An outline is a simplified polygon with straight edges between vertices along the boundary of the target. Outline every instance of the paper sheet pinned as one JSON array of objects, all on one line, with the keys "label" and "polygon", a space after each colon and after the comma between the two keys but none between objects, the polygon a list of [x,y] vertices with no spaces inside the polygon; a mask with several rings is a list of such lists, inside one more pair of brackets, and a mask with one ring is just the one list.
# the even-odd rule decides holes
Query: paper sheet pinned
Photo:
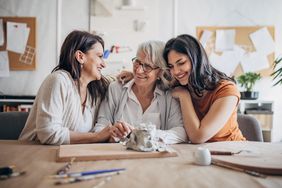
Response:
[{"label": "paper sheet pinned", "polygon": [[0,51],[0,77],[9,77],[9,62],[8,55],[7,51]]},{"label": "paper sheet pinned", "polygon": [[4,38],[3,25],[3,19],[0,19],[0,45],[1,47],[4,43]]},{"label": "paper sheet pinned", "polygon": [[261,29],[260,29],[255,32],[251,34],[250,33],[250,37],[257,51],[264,55],[267,55],[275,51],[275,45],[273,39],[270,34],[267,28],[265,27]]},{"label": "paper sheet pinned", "polygon": [[269,64],[268,61],[267,56],[266,56],[261,53],[257,52],[253,52],[253,53],[246,54],[243,58],[241,62],[242,67],[244,72],[254,72],[269,68]]},{"label": "paper sheet pinned", "polygon": [[214,53],[211,54],[209,58],[211,63],[213,66],[215,68],[225,73],[229,76],[232,76],[237,66],[238,66],[242,59],[245,53],[245,50],[244,50],[240,47],[236,45],[234,46],[234,50],[228,51],[224,51],[221,56],[218,55]]},{"label": "paper sheet pinned", "polygon": [[201,36],[200,41],[204,48],[206,48],[208,42],[210,38],[213,34],[214,33],[208,30],[204,30]]},{"label": "paper sheet pinned", "polygon": [[229,50],[233,50],[235,43],[235,35],[236,33],[234,29],[230,29],[228,30],[216,30],[216,34],[215,49],[218,52]]},{"label": "paper sheet pinned", "polygon": [[28,28],[26,24],[13,22],[7,22],[7,50],[22,54],[24,53],[27,43],[30,30],[30,28]]}]

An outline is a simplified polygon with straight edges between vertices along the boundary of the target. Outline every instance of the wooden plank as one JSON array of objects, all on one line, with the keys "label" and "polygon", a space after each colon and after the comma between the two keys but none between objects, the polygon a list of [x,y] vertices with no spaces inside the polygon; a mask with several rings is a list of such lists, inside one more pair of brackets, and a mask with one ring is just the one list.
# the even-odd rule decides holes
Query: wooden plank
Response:
[{"label": "wooden plank", "polygon": [[176,157],[177,153],[173,150],[170,147],[170,152],[141,152],[130,150],[126,150],[125,146],[121,144],[115,143],[108,143],[106,144],[85,144],[65,145],[61,145],[57,153],[57,162],[65,162],[70,161],[71,158],[75,157],[76,162],[77,161],[82,161],[105,160],[111,160],[124,159],[145,158],[153,158],[172,157]]},{"label": "wooden plank", "polygon": [[246,170],[250,170],[258,172],[265,174],[274,175],[282,175],[282,161],[281,163],[282,155],[282,143],[266,143],[260,142],[238,141],[234,141],[230,142],[226,141],[227,142],[221,142],[207,143],[206,146],[208,148],[212,151],[227,151],[237,153],[235,152],[241,151],[240,153],[232,155],[212,155],[212,159],[227,165],[241,168]]},{"label": "wooden plank", "polygon": [[270,175],[282,175],[282,170],[281,155],[279,156],[270,156],[261,158],[259,157],[251,157],[231,156],[212,156],[213,160],[222,164],[226,164],[233,167],[237,167],[246,170],[254,171],[257,172]]}]

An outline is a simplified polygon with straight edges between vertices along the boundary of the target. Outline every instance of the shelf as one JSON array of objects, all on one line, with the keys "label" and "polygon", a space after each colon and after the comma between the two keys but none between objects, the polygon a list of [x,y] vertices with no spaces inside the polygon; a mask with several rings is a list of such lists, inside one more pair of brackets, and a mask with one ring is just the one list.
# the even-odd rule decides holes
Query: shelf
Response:
[{"label": "shelf", "polygon": [[31,108],[34,102],[35,98],[35,96],[23,96],[5,95],[0,95],[0,112],[13,111],[24,111],[28,112]]},{"label": "shelf", "polygon": [[273,120],[273,101],[252,100],[251,100],[242,100],[239,102],[238,113],[250,115],[256,118],[259,122],[262,130],[263,136],[265,142],[271,142],[272,138]]}]

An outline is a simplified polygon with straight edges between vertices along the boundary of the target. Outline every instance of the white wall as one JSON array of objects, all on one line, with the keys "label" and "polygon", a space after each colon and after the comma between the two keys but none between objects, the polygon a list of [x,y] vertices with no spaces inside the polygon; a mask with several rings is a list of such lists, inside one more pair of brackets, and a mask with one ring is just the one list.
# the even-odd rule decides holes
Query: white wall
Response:
[{"label": "white wall", "polygon": [[[35,0],[0,0],[0,16],[33,16],[37,17],[37,66],[36,71],[12,71],[10,78],[0,78],[0,91],[5,94],[22,95],[35,95],[43,79],[50,73],[52,69],[57,63],[57,16],[57,4],[61,4],[61,12],[60,10],[61,21],[58,38],[59,38],[58,44],[61,44],[63,40],[69,32],[75,29],[89,30],[89,0],[47,0],[43,1]],[[177,18],[178,16],[177,28],[178,34],[187,33],[195,35],[196,26],[200,26],[204,25],[211,26],[244,26],[267,25],[274,25],[276,30],[275,34],[276,54],[281,54],[282,50],[282,15],[280,10],[282,6],[282,0],[238,0],[234,1],[226,0],[175,0],[178,4],[178,9]],[[260,99],[274,101],[274,133],[273,135],[274,141],[282,140],[282,98],[279,96],[282,92],[282,86],[275,87],[271,87],[272,83],[270,78],[265,78],[258,82],[255,87],[260,93]],[[173,24],[173,0],[154,0],[157,2],[149,3],[152,1],[144,1],[146,7],[158,5],[155,13],[158,15],[159,23],[159,32],[155,37],[156,39],[167,40],[172,37],[174,33]]]}]

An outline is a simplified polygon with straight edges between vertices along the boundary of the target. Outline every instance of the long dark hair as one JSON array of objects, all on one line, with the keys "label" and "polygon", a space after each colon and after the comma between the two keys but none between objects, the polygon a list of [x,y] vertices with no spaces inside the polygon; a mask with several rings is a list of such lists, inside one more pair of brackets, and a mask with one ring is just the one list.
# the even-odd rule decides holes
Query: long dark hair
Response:
[{"label": "long dark hair", "polygon": [[[65,39],[61,48],[59,63],[52,71],[53,72],[59,70],[64,70],[70,73],[73,79],[78,82],[78,90],[80,94],[80,83],[79,79],[81,75],[81,67],[75,56],[76,51],[79,50],[85,53],[92,48],[95,43],[99,42],[102,46],[104,51],[104,42],[102,38],[96,35],[83,31],[79,31],[75,30],[70,33]],[[92,99],[92,107],[95,100],[96,103],[98,97],[104,98],[109,84],[109,82],[103,75],[100,80],[95,80],[90,82],[87,87]]]},{"label": "long dark hair", "polygon": [[211,65],[209,61],[206,53],[204,49],[198,40],[191,36],[186,34],[183,34],[171,39],[166,43],[164,51],[163,56],[166,61],[168,67],[168,53],[173,50],[179,53],[184,54],[188,56],[192,64],[192,68],[188,82],[189,84],[188,90],[192,90],[198,97],[202,96],[204,90],[211,90],[215,89],[218,83],[222,80],[229,80],[235,83],[235,81],[233,78],[229,77],[224,73],[216,69]]}]

